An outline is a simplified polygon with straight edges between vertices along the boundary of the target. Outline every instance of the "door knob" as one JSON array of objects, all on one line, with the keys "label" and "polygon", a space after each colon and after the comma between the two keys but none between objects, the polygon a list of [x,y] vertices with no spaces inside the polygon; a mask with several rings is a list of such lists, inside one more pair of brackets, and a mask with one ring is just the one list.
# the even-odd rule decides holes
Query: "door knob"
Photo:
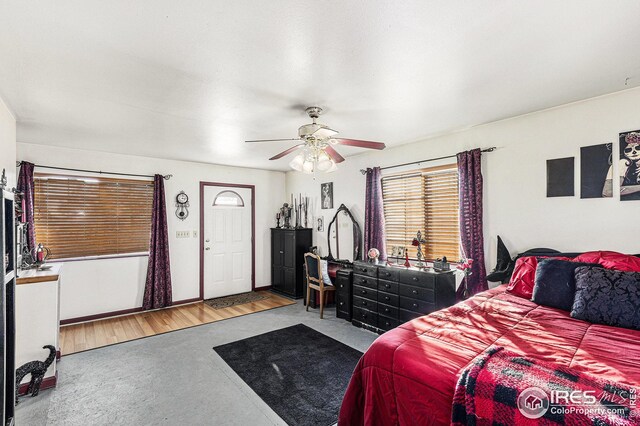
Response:
[{"label": "door knob", "polygon": [[206,247],[205,250],[210,250],[210,247]]},{"label": "door knob", "polygon": [[210,242],[210,239],[206,239],[205,242]]}]

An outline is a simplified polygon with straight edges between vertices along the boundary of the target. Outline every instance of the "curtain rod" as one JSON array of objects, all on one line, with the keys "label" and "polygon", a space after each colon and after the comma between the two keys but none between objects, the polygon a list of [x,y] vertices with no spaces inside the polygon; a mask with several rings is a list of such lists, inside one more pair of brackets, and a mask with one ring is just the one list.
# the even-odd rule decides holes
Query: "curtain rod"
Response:
[{"label": "curtain rod", "polygon": [[[79,169],[58,167],[52,166],[40,165],[34,164],[34,167],[37,167],[51,169],[68,171],[72,171],[90,173],[105,174],[122,176],[139,177],[154,178],[154,175],[148,175],[134,174],[122,173],[103,171],[98,171]],[[164,180],[168,180],[172,177],[171,173],[163,176]],[[16,164],[17,167],[21,167],[22,161],[17,161]]]},{"label": "curtain rod", "polygon": [[[379,168],[382,170],[400,167],[427,162],[435,161],[449,158],[453,158],[457,156],[457,154],[451,154],[453,155],[444,156],[406,163],[388,166],[383,167]],[[498,148],[495,147],[486,148],[481,150],[481,152],[492,152]],[[365,169],[360,169],[360,171],[363,175],[367,173]]]}]

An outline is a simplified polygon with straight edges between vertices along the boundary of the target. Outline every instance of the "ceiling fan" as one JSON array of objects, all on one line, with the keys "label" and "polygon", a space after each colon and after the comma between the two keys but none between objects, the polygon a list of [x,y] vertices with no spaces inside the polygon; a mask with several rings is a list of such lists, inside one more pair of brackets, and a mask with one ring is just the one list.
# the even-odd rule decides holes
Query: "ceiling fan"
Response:
[{"label": "ceiling fan", "polygon": [[312,120],[312,123],[303,125],[298,129],[299,138],[252,140],[244,141],[248,143],[288,141],[298,141],[301,142],[272,157],[268,160],[277,160],[300,149],[304,150],[292,160],[289,165],[295,170],[307,173],[312,173],[316,171],[329,172],[336,170],[337,164],[342,162],[346,159],[333,148],[337,145],[342,145],[381,150],[385,148],[385,143],[333,137],[339,133],[325,125],[316,122],[322,112],[322,108],[315,106],[304,109]]}]

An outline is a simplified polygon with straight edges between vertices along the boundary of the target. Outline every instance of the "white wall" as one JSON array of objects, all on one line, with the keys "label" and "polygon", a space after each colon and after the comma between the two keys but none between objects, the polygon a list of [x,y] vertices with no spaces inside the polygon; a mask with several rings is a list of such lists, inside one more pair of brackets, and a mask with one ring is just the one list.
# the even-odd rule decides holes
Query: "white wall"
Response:
[{"label": "white wall", "polygon": [[[313,197],[314,216],[323,215],[327,224],[336,210],[319,210],[320,183],[334,181],[334,208],[343,203],[349,207],[363,226],[365,179],[358,169],[376,166],[384,166],[443,156],[478,147],[499,147],[495,152],[483,154],[485,256],[489,270],[495,265],[496,236],[500,235],[513,255],[528,248],[547,247],[568,251],[606,249],[640,254],[640,244],[636,239],[635,229],[626,224],[640,212],[640,202],[619,200],[619,182],[614,181],[614,199],[579,199],[579,147],[610,142],[614,144],[614,159],[618,156],[618,132],[640,129],[640,88],[621,92],[476,127],[466,130],[378,152],[370,152],[347,159],[336,172],[328,175],[318,174],[317,179],[297,172],[288,172],[286,178],[286,193],[302,193]],[[576,156],[576,197],[546,198],[546,159]],[[326,254],[326,226],[322,236],[315,232],[314,239]],[[423,167],[447,163],[442,161],[436,163],[425,163]]]},{"label": "white wall", "polygon": [[[172,178],[164,183],[168,213],[168,221],[173,291],[173,300],[177,301],[199,297],[199,184],[202,181],[256,185],[255,203],[256,211],[256,287],[270,285],[270,227],[275,226],[275,213],[284,201],[285,174],[278,172],[132,156],[18,143],[18,159],[44,165],[139,174],[173,174]],[[61,319],[72,318],[133,308],[141,306],[147,267],[147,257],[91,260],[65,263],[61,285]],[[175,217],[175,196],[182,189],[189,195],[190,215],[184,222]],[[176,239],[176,231],[198,231],[198,238]]]},{"label": "white wall", "polygon": [[16,121],[13,115],[1,98],[0,99],[0,175],[3,168],[7,170],[6,171],[8,182],[8,188],[13,188],[16,184],[15,164],[16,158]]}]

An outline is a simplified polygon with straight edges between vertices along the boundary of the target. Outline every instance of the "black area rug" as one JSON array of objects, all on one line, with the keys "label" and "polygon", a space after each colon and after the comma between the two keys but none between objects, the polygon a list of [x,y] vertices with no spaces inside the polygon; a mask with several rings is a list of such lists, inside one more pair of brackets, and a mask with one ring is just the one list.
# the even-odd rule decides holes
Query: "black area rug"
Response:
[{"label": "black area rug", "polygon": [[362,353],[302,324],[293,326],[213,348],[246,383],[285,421],[290,425],[314,425],[325,426],[334,424],[337,420],[339,409],[347,386],[354,369]]}]

